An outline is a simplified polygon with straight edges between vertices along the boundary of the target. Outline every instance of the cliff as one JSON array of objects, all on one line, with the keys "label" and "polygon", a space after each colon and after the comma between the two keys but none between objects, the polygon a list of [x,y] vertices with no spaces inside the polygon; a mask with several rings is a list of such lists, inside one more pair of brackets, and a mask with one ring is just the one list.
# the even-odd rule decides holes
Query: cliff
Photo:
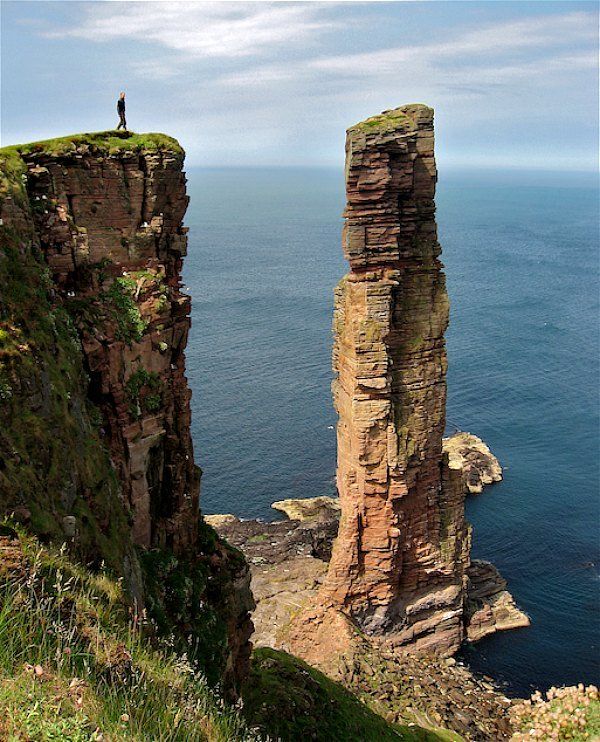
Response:
[{"label": "cliff", "polygon": [[[470,554],[470,528],[464,518],[465,482],[462,461],[452,460],[441,444],[445,426],[447,361],[444,334],[448,323],[449,307],[437,236],[434,199],[437,176],[434,154],[433,110],[423,105],[410,105],[372,117],[348,130],[346,142],[346,207],[342,242],[351,270],[336,288],[334,309],[333,394],[337,414],[337,484],[342,514],[330,564],[314,610],[298,618],[291,635],[291,647],[310,660],[319,652],[344,650],[344,642],[351,643],[355,626],[370,636],[382,636],[390,646],[443,655],[453,654],[466,636]],[[485,619],[480,606],[475,609],[488,630],[494,621]],[[334,648],[330,641],[332,621],[338,629]],[[475,569],[470,578],[476,581],[481,572]]]},{"label": "cliff", "polygon": [[98,566],[103,562],[125,581],[131,598],[150,613],[160,633],[178,633],[206,665],[208,675],[233,687],[247,669],[251,626],[247,610],[252,607],[248,571],[242,556],[222,542],[201,519],[198,507],[200,472],[195,465],[190,432],[190,393],[185,376],[185,350],[189,325],[190,298],[181,292],[181,269],[187,241],[183,218],[188,204],[183,169],[184,154],[176,141],[163,135],[123,135],[107,132],[2,149],[0,288],[0,408],[10,423],[0,432],[0,506],[45,541],[66,541],[79,557]]}]

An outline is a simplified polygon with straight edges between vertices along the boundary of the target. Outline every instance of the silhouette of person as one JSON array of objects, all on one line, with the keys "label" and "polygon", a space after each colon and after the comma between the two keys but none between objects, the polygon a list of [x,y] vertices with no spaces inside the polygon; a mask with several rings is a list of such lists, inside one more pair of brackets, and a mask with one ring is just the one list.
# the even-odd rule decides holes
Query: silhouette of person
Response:
[{"label": "silhouette of person", "polygon": [[125,131],[127,131],[127,127],[125,115],[125,92],[121,92],[119,98],[117,102],[117,109],[120,121],[117,127],[117,130],[121,129],[122,126]]}]

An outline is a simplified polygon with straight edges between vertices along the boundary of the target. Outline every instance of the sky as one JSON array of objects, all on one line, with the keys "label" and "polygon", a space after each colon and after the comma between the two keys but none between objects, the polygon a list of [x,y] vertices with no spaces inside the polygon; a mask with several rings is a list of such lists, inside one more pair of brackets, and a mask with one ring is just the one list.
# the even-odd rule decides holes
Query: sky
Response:
[{"label": "sky", "polygon": [[592,171],[598,167],[598,4],[594,2],[529,1],[363,2],[102,2],[2,0],[0,7],[1,75],[0,131],[2,146],[83,131],[101,130],[117,126],[116,99],[120,90],[126,91],[128,125],[135,131],[162,131],[178,138],[187,152],[187,166],[339,166],[343,160],[345,129],[364,118],[406,103],[423,102],[436,109],[436,154],[440,166],[455,167]]}]

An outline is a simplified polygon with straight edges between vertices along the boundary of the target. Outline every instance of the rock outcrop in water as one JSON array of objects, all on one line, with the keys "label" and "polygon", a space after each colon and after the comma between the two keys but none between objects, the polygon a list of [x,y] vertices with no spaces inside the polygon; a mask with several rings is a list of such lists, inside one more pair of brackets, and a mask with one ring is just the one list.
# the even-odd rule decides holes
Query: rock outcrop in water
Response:
[{"label": "rock outcrop in water", "polygon": [[467,630],[467,637],[469,641],[477,641],[490,634],[500,631],[526,627],[530,625],[530,619],[517,606],[514,599],[507,589],[507,582],[492,563],[482,560],[472,560],[467,570],[468,577],[466,598],[465,615]]},{"label": "rock outcrop in water", "polygon": [[[249,655],[251,597],[247,565],[201,521],[198,507],[200,472],[195,465],[190,430],[190,393],[185,375],[185,350],[189,326],[190,299],[181,291],[181,271],[187,240],[183,219],[188,203],[183,166],[184,154],[176,141],[162,135],[120,136],[108,133],[59,140],[3,150],[2,239],[0,302],[3,348],[0,376],[3,411],[16,421],[0,436],[0,502],[3,512],[16,512],[42,539],[65,539],[85,560],[104,561],[125,578],[131,594],[156,619],[159,629],[193,636],[200,652],[231,685],[244,674]],[[26,315],[31,288],[31,313],[46,305],[48,327]],[[27,266],[28,274],[15,278],[14,265]],[[18,421],[29,418],[29,426],[20,431]]]},{"label": "rock outcrop in water", "polygon": [[443,440],[443,450],[448,456],[448,464],[451,469],[461,470],[466,491],[470,494],[480,494],[485,486],[502,480],[502,469],[497,459],[492,453],[487,445],[479,438],[471,433],[463,432],[457,432]]},{"label": "rock outcrop in water", "polygon": [[461,466],[451,466],[442,448],[446,402],[446,355],[444,335],[448,322],[449,305],[436,231],[434,198],[437,174],[434,156],[433,110],[421,105],[411,105],[376,116],[348,129],[346,144],[346,203],[343,245],[351,270],[336,289],[333,328],[334,404],[339,416],[337,431],[337,484],[342,514],[329,568],[315,608],[299,617],[291,634],[292,646],[301,654],[310,643],[326,642],[332,624],[343,634],[344,617],[369,635],[382,636],[393,646],[447,655],[456,651],[465,637],[465,606],[471,535],[464,517],[464,485]]}]

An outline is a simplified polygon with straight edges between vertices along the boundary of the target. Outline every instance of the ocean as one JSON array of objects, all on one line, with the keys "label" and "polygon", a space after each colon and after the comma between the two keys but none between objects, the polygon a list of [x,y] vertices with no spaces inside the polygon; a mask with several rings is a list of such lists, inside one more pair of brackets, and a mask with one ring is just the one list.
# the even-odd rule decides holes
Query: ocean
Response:
[{"label": "ocean", "polygon": [[[472,668],[505,684],[508,694],[526,695],[534,688],[600,681],[599,617],[600,613],[599,483],[598,182],[592,176],[552,173],[452,171],[441,174],[437,197],[439,234],[451,303],[451,323],[448,332],[448,430],[467,430],[483,438],[504,466],[504,480],[467,499],[467,516],[473,527],[473,556],[490,560],[500,569],[519,605],[531,616],[532,627],[490,637],[463,650],[462,657]],[[346,270],[340,239],[344,194],[342,169],[192,169],[187,170],[191,203],[185,220],[190,229],[184,280],[193,300],[187,367],[192,392],[192,430],[197,461],[203,469],[201,505],[204,512],[274,519],[271,503],[279,499],[334,494],[335,416],[330,399],[332,289]]]}]

